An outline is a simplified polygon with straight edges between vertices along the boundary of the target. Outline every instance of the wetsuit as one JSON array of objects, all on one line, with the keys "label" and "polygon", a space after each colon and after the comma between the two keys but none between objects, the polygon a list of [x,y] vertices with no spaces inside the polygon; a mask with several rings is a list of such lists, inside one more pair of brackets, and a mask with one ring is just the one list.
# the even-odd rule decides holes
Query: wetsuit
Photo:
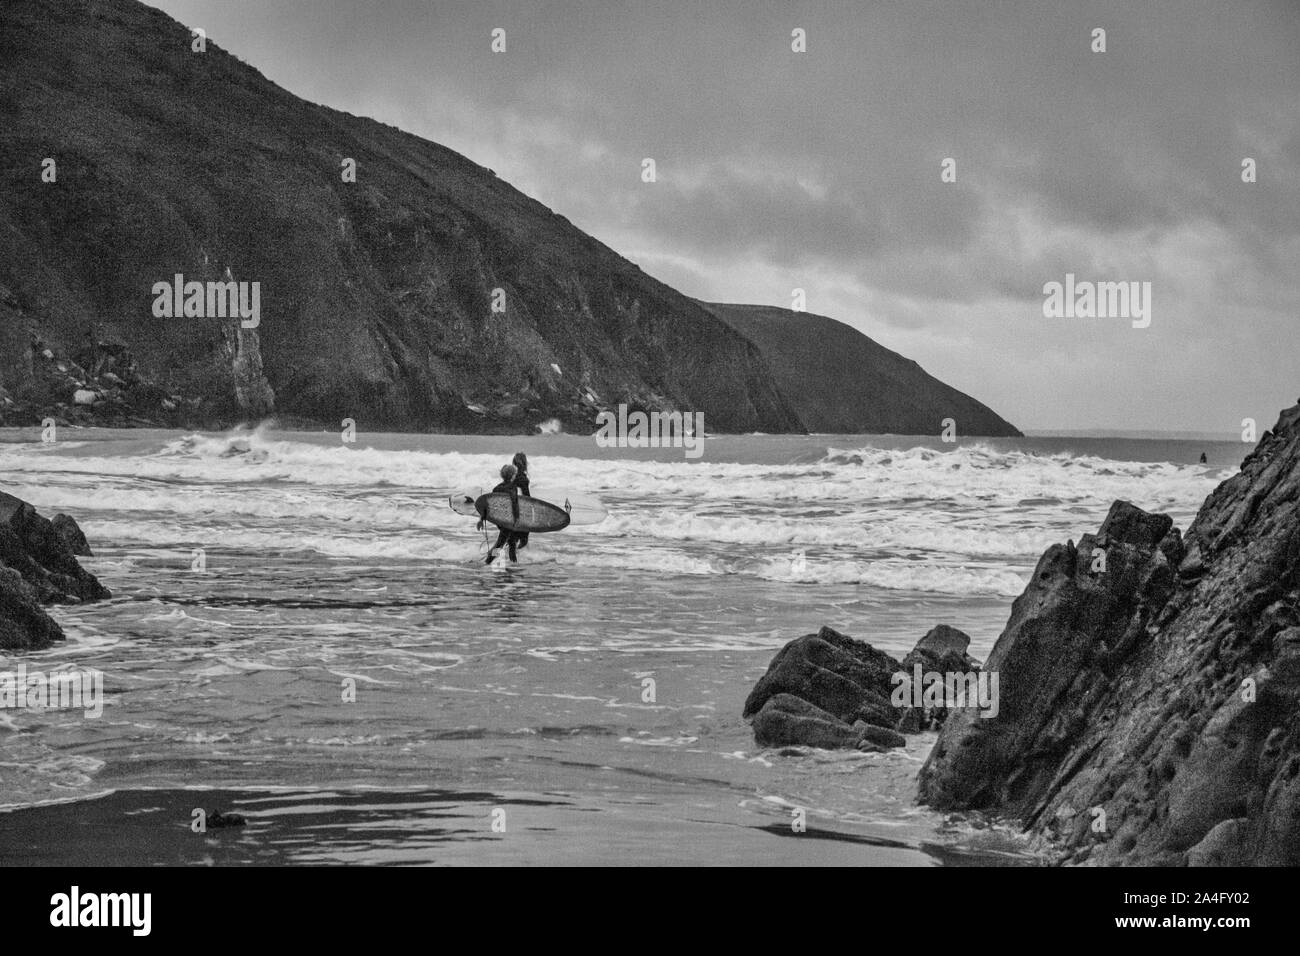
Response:
[{"label": "wetsuit", "polygon": [[[516,562],[516,533],[505,529],[500,529],[496,542],[489,552],[488,563],[493,560],[493,552],[505,545],[507,546],[510,562]],[[519,489],[515,482],[503,482],[492,488],[492,493],[507,493],[511,495],[513,517],[516,522],[519,516],[518,503]]]}]

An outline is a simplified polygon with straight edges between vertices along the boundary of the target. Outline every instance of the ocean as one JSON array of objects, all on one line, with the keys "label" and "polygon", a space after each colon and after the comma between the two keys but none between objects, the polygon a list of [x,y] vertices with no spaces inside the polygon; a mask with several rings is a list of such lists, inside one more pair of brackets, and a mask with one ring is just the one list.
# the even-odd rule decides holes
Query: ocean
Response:
[{"label": "ocean", "polygon": [[[678,449],[605,449],[579,436],[497,437],[359,433],[350,445],[337,434],[262,430],[203,433],[67,428],[49,445],[33,430],[0,430],[0,489],[79,520],[96,554],[82,563],[115,593],[111,601],[53,609],[69,640],[47,651],[0,658],[0,670],[73,668],[103,672],[103,715],[70,709],[0,710],[0,863],[739,864],[947,865],[1039,862],[1010,827],[917,807],[914,778],[935,737],[930,732],[887,754],[759,749],[740,715],[745,697],[781,645],[824,624],[902,657],[936,623],[968,632],[975,657],[986,659],[1038,557],[1048,545],[1095,531],[1115,498],[1169,514],[1184,530],[1209,491],[1237,468],[1251,446],[1233,442],[1088,437],[960,440],[848,435],[709,437],[699,460]],[[451,493],[493,486],[498,468],[516,451],[527,452],[535,497],[598,496],[609,513],[602,523],[533,536],[518,565],[484,565],[485,536],[447,506]],[[246,827],[202,830],[210,810],[243,814]]]}]

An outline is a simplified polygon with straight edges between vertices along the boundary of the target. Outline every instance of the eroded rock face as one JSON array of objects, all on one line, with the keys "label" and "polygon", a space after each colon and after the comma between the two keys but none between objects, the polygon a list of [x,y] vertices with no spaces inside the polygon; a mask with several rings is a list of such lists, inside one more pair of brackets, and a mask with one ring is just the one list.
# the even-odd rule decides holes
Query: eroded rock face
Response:
[{"label": "eroded rock face", "polygon": [[1167,516],[1148,514],[1128,503],[1116,502],[1098,534],[1047,550],[985,666],[999,674],[1000,710],[993,720],[960,711],[949,717],[919,779],[921,801],[946,810],[976,809],[1015,818],[1073,862],[1179,865],[1300,864],[1300,485],[1300,413],[1290,408],[1233,477],[1211,493],[1183,540]]},{"label": "eroded rock face", "polygon": [[75,557],[76,544],[85,545],[85,538],[73,519],[61,515],[57,525],[36,513],[31,505],[11,495],[0,493],[0,650],[40,649],[65,638],[61,629],[41,605],[96,600],[111,596],[95,577],[80,566]]},{"label": "eroded rock face", "polygon": [[906,744],[902,731],[914,732],[942,721],[943,704],[915,706],[896,703],[897,674],[911,675],[918,663],[924,672],[951,670],[978,673],[978,663],[964,653],[970,637],[955,629],[942,624],[928,633],[902,663],[888,654],[825,626],[817,633],[797,638],[781,649],[747,699],[743,716],[751,720],[757,744],[767,747],[800,745],[827,748],[885,749]]}]

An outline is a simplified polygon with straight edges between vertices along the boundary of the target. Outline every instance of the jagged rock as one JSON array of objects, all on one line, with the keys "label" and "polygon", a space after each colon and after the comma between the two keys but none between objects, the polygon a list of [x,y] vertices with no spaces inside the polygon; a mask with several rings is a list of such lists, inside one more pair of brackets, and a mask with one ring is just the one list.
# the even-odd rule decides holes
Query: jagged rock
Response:
[{"label": "jagged rock", "polygon": [[93,555],[85,535],[75,520],[68,515],[59,513],[55,515],[51,522],[55,531],[71,553],[78,556],[89,557]]},{"label": "jagged rock", "polygon": [[76,602],[105,598],[111,595],[94,576],[81,567],[72,551],[64,542],[50,521],[39,515],[31,505],[6,493],[0,493],[0,559],[23,575],[24,579],[36,588],[43,602]]},{"label": "jagged rock", "polygon": [[[1093,864],[1192,865],[1300,863],[1300,485],[1300,411],[1289,408],[1234,475],[1209,496],[1183,539],[1167,516],[1151,514],[1117,501],[1098,534],[1045,552],[985,667],[1000,674],[1000,713],[987,721],[962,711],[949,717],[918,781],[921,800],[943,810],[974,809],[1013,818],[1057,847],[1061,860]],[[1091,825],[1096,807],[1105,812],[1106,827],[1097,833]]]},{"label": "jagged rock", "polygon": [[64,638],[63,632],[42,608],[42,604],[87,602],[111,596],[95,577],[80,566],[73,552],[52,523],[35,512],[31,505],[11,495],[0,493],[0,649],[40,649]]}]

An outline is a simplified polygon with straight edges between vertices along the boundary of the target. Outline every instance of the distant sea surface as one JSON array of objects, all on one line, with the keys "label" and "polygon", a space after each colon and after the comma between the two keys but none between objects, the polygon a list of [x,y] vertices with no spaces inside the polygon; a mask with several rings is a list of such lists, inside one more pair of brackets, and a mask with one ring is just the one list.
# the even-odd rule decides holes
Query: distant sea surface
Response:
[{"label": "distant sea surface", "polygon": [[[986,659],[1038,557],[1047,546],[1095,531],[1115,498],[1169,514],[1184,530],[1212,487],[1236,470],[1251,446],[1236,442],[1048,436],[958,441],[892,436],[726,436],[708,439],[695,461],[678,449],[598,449],[593,439],[562,435],[528,438],[359,433],[353,445],[333,433],[237,431],[224,434],[66,429],[48,446],[34,430],[0,430],[0,489],[79,520],[96,554],[82,562],[115,592],[111,602],[52,609],[70,640],[21,659],[28,669],[93,668],[103,672],[107,702],[99,719],[68,710],[0,710],[0,863],[279,863],[938,864],[1034,862],[1015,834],[917,807],[914,777],[934,738],[926,733],[892,754],[760,751],[740,715],[743,701],[779,646],[825,624],[902,657],[933,624],[948,623],[972,635],[972,654]],[[599,496],[609,511],[603,523],[533,536],[518,566],[484,565],[485,537],[446,504],[452,492],[490,488],[514,451],[527,452],[535,497]],[[196,809],[243,813],[247,827],[194,833]],[[806,814],[807,833],[791,831],[796,811]],[[207,570],[191,570],[199,548]]]}]

